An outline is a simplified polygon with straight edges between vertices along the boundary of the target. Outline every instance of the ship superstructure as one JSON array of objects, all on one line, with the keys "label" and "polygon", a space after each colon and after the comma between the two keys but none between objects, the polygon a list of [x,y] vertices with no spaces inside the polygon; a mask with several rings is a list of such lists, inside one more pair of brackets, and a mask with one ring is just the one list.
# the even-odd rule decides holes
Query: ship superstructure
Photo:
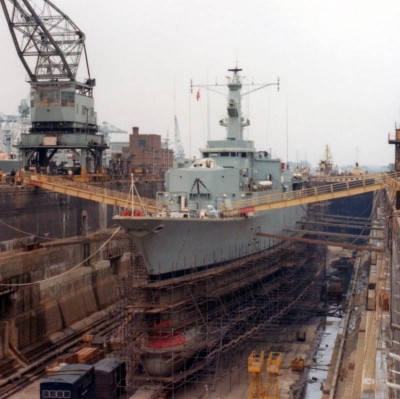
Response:
[{"label": "ship superstructure", "polygon": [[251,123],[243,116],[241,108],[242,97],[250,92],[242,94],[241,69],[235,68],[228,71],[232,73],[228,78],[227,116],[219,122],[227,131],[226,140],[209,140],[205,149],[201,149],[202,157],[187,167],[170,169],[167,173],[165,183],[166,190],[158,193],[157,198],[160,208],[160,213],[146,214],[145,210],[140,210],[133,215],[117,216],[116,221],[128,231],[145,260],[148,273],[156,276],[185,272],[202,268],[258,252],[270,246],[269,240],[260,238],[258,234],[261,230],[276,233],[287,227],[291,227],[305,212],[303,208],[297,207],[284,210],[276,210],[255,215],[250,207],[242,209],[240,215],[235,217],[224,217],[222,210],[232,208],[234,202],[245,199],[250,200],[269,193],[280,193],[301,187],[301,182],[294,178],[286,166],[278,159],[273,159],[268,151],[256,151],[253,141],[243,139],[243,129]]}]

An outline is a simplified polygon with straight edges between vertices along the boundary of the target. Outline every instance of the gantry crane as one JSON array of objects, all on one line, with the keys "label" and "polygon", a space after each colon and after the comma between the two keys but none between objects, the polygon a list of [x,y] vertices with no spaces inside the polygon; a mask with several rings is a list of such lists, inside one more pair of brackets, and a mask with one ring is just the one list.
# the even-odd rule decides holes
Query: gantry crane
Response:
[{"label": "gantry crane", "polygon": [[258,356],[255,351],[252,351],[248,359],[248,371],[251,375],[248,399],[264,399],[264,390],[262,376],[262,370],[264,362],[264,350]]},{"label": "gantry crane", "polygon": [[129,133],[125,130],[123,130],[110,123],[106,121],[105,121],[100,125],[99,130],[105,137],[106,139],[110,139],[109,135],[116,133],[125,134]]},{"label": "gantry crane", "polygon": [[[107,147],[104,137],[98,133],[93,95],[95,80],[90,77],[89,66],[85,48],[85,34],[77,27],[75,23],[49,0],[40,0],[40,5],[34,4],[32,0],[0,0],[18,55],[29,76],[31,89],[30,97],[31,119],[32,127],[29,134],[22,134],[19,148],[24,168],[35,167],[37,171],[45,172],[53,157],[59,150],[66,149],[76,153],[80,160],[81,174],[102,172],[102,153]],[[76,80],[79,65],[82,54],[84,52],[88,77],[83,83]]]}]

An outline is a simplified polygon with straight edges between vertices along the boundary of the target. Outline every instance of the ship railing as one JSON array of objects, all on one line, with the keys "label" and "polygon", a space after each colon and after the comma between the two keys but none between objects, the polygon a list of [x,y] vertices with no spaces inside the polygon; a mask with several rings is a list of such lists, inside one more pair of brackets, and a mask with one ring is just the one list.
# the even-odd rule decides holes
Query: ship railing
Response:
[{"label": "ship railing", "polygon": [[359,178],[345,179],[335,183],[299,189],[300,190],[287,191],[282,193],[259,196],[249,199],[237,201],[231,204],[231,208],[220,209],[224,216],[245,216],[249,213],[257,210],[257,206],[286,202],[294,200],[305,199],[309,197],[315,197],[327,194],[346,191],[353,189],[377,185],[383,188],[393,187],[393,185],[400,186],[399,173],[385,173],[381,174],[357,176]]},{"label": "ship railing", "polygon": [[319,175],[309,176],[307,181],[315,183],[317,182],[326,183],[335,183],[351,181],[359,181],[361,177],[362,178],[367,178],[376,175],[360,174],[351,174],[347,175],[329,175],[325,176]]}]

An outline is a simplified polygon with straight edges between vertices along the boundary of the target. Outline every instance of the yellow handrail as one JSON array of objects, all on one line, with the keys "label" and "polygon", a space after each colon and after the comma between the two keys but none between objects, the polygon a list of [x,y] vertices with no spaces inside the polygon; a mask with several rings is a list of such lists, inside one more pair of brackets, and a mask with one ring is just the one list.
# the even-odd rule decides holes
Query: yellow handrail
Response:
[{"label": "yellow handrail", "polygon": [[238,201],[232,203],[230,208],[223,208],[221,213],[225,216],[237,216],[251,212],[255,212],[270,209],[275,209],[289,206],[293,206],[353,195],[374,191],[395,185],[400,187],[399,174],[395,173],[389,173],[387,174],[366,175],[361,177],[343,180],[336,183],[298,190],[283,192],[284,193],[271,194]]}]

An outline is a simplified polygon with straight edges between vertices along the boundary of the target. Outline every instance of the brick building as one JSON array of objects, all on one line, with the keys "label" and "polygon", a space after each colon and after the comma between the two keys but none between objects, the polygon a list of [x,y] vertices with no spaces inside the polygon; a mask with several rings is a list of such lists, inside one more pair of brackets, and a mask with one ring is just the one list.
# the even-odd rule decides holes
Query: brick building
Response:
[{"label": "brick building", "polygon": [[167,149],[162,143],[160,135],[154,134],[139,134],[139,128],[133,126],[132,133],[129,137],[129,147],[125,147],[122,149],[123,153],[123,157],[127,162],[129,170],[129,173],[138,173],[153,174],[157,175],[164,174],[167,170],[173,166],[173,149]]}]

